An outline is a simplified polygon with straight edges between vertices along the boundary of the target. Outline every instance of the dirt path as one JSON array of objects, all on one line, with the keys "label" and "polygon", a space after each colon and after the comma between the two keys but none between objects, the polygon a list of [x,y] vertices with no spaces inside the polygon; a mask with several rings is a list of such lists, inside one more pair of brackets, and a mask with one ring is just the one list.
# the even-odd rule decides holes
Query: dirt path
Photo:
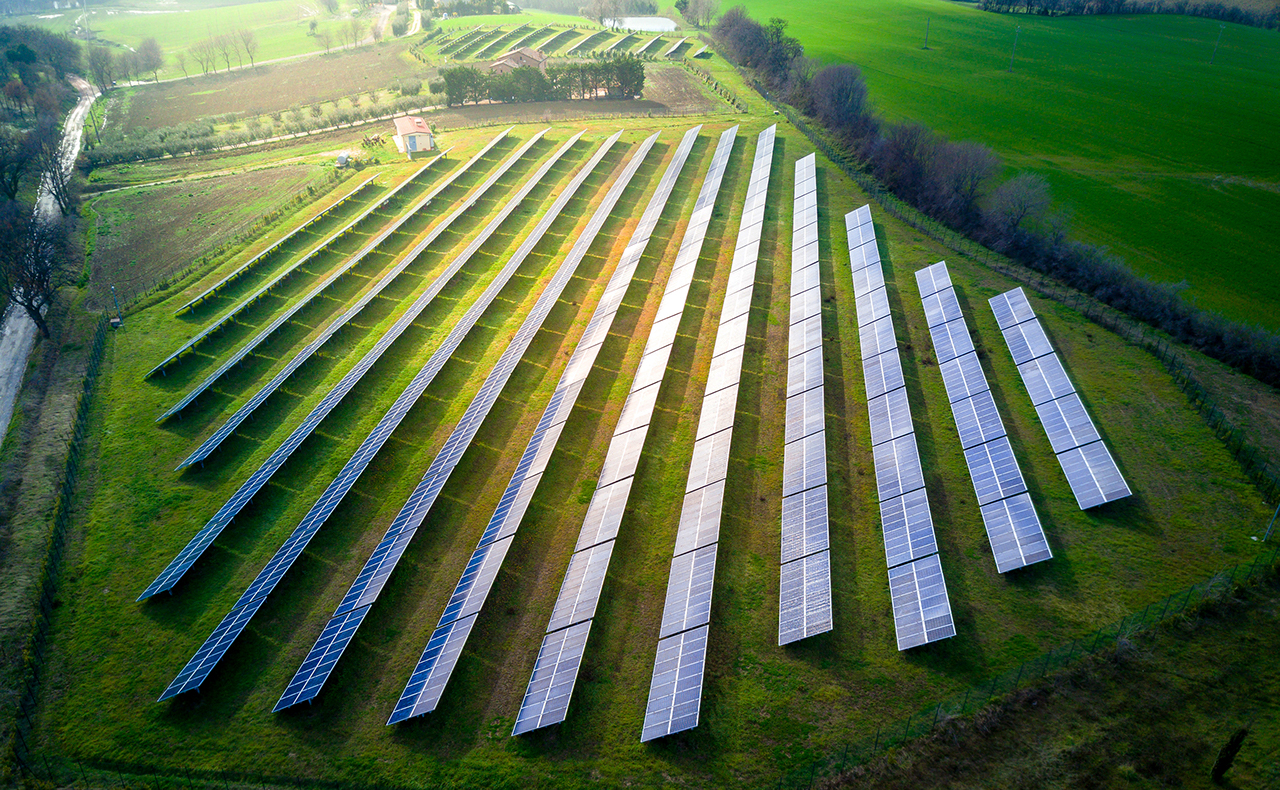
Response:
[{"label": "dirt path", "polygon": [[[22,384],[27,362],[35,343],[37,326],[20,306],[10,304],[0,325],[0,447],[11,420],[17,395]],[[82,127],[98,91],[78,77],[70,76],[69,80],[80,94],[80,100],[68,115],[65,123],[61,151],[62,167],[69,173],[79,153]],[[42,182],[38,195],[35,208],[37,215],[48,216],[59,210],[47,186]]]}]

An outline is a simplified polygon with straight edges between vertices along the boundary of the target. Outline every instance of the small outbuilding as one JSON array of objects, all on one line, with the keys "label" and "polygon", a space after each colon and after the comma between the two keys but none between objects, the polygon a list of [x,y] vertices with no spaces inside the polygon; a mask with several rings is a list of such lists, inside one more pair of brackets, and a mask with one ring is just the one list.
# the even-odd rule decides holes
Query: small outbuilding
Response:
[{"label": "small outbuilding", "polygon": [[428,124],[421,117],[413,116],[402,116],[395,118],[395,127],[396,133],[393,139],[398,150],[412,159],[415,154],[433,151],[436,147],[433,135]]},{"label": "small outbuilding", "polygon": [[540,51],[525,46],[503,55],[489,66],[489,72],[497,74],[507,74],[519,67],[531,67],[536,68],[545,73],[547,65],[547,57]]}]

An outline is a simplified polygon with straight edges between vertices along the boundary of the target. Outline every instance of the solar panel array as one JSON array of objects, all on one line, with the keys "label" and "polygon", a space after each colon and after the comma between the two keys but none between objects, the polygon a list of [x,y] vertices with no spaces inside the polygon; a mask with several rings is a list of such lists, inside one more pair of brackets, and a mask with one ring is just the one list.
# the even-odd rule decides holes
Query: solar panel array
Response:
[{"label": "solar panel array", "polygon": [[777,127],[772,125],[759,134],[712,356],[713,376],[709,376],[695,438],[669,580],[641,739],[644,742],[698,726],[718,541],[744,350]]},{"label": "solar panel array", "polygon": [[[784,485],[782,493],[780,592],[778,644],[783,645],[833,629],[828,531],[827,470],[825,452],[825,390],[822,379],[822,334],[815,154],[810,154],[796,161],[793,213],[792,280],[789,338],[788,381],[797,383],[787,389],[784,449]],[[805,359],[812,353],[818,371],[811,377],[804,376]]]},{"label": "solar panel array", "polygon": [[[365,614],[355,611],[371,607],[402,552],[433,505],[436,497],[501,393],[513,371],[588,250],[606,219],[655,141],[656,134],[645,141],[614,184],[561,265],[508,345],[429,467],[417,489],[429,492],[422,500],[412,496],[365,565],[330,621],[336,629],[336,622],[357,619],[357,625],[344,629],[343,638],[326,641],[322,635],[276,705],[276,711],[316,696]],[[520,518],[512,522],[501,522],[498,526],[502,534],[490,535],[487,529],[442,619],[441,625],[451,624],[458,616],[475,615],[483,604]],[[542,222],[548,228],[575,192],[576,185],[564,191]],[[619,131],[602,145],[592,162],[582,169],[583,181],[620,135]],[[452,667],[451,663],[433,676],[432,688],[442,690]],[[516,256],[521,258],[535,246],[531,243]],[[498,510],[510,510],[510,502]]]},{"label": "solar panel array", "polygon": [[[426,163],[410,177],[398,185],[342,228],[334,232],[312,248],[297,261],[270,280],[181,346],[146,374],[147,378],[163,370],[183,354],[197,345],[216,331],[231,322],[237,315],[327,248],[332,243],[350,231],[384,206],[402,190],[413,182],[444,155],[441,154]],[[312,297],[306,296],[300,304],[304,304]],[[336,274],[327,280],[326,284],[340,275]],[[284,322],[278,320],[271,329]],[[346,268],[340,268],[339,273],[344,272]]]},{"label": "solar panel array", "polygon": [[[161,696],[161,700],[199,687],[309,542],[353,485],[427,386],[518,268],[520,263],[550,225],[550,220],[544,218],[472,306],[367,437],[224,619]],[[557,200],[548,216],[559,211],[603,155],[599,154],[573,178]],[[565,143],[531,180],[534,185],[555,162],[578,141],[581,131]],[[516,204],[525,196],[526,192],[513,199]]]},{"label": "solar panel array", "polygon": [[[686,304],[686,300],[738,128],[734,126],[722,133],[697,198],[627,398],[606,454],[604,464],[530,679],[512,733],[516,735],[564,721],[596,607],[664,375]],[[688,132],[660,187],[668,193],[692,145],[697,129]],[[658,221],[662,208],[654,197],[638,227],[651,227]],[[644,250],[634,238],[627,252],[638,257]],[[575,366],[571,363],[564,376],[569,376]]]},{"label": "solar panel array", "polygon": [[1132,493],[1086,410],[1023,291],[1019,287],[988,300],[1056,455],[1081,509],[1087,509],[1126,497]]},{"label": "solar panel array", "polygon": [[897,645],[901,651],[952,636],[956,634],[939,557],[896,338],[894,332],[883,271],[869,205],[844,215],[855,295],[873,453]]},{"label": "solar panel array", "polygon": [[[232,520],[299,446],[337,405],[449,281],[536,185],[567,148],[562,148],[529,179],[473,242],[445,269],[365,355],[322,399],[294,430],[197,533],[139,597],[139,601],[169,590],[176,584]],[[514,161],[541,136],[541,132],[513,154],[508,162]],[[445,341],[445,346],[454,341],[452,333]],[[462,342],[460,334],[454,344]]]},{"label": "solar panel array", "polygon": [[[277,329],[286,323],[328,287],[354,268],[430,201],[447,183],[437,188],[376,235],[334,272],[271,323],[157,419],[159,423],[181,411],[195,400],[225,373],[247,357]],[[398,191],[408,184],[411,178],[398,186],[382,202],[382,206]],[[366,294],[360,301],[357,307],[362,307],[377,294]],[[332,331],[325,335],[325,339],[344,323],[344,319],[330,325]],[[384,279],[375,291],[385,286],[388,281]],[[443,157],[443,153],[434,159],[428,165]]]},{"label": "solar panel array", "polygon": [[633,53],[637,55],[643,54],[647,50],[655,43],[661,40],[661,35],[656,35]]},{"label": "solar panel array", "polygon": [[267,248],[176,310],[173,315],[179,315],[192,307],[226,285],[232,282],[255,267],[262,261],[271,255],[295,236],[304,231],[353,198],[371,184],[378,175],[374,174],[367,178],[332,204],[314,215],[309,219],[273,243]]},{"label": "solar panel array", "polygon": [[973,344],[945,263],[940,262],[917,272],[917,278],[933,343],[982,517],[998,570],[1002,573],[1052,558],[1051,552]]},{"label": "solar panel array", "polygon": [[[454,221],[468,210],[540,139],[540,135],[532,138],[506,159],[488,179],[466,196],[459,207],[430,230],[426,236],[404,255],[390,271],[351,308],[291,359],[282,370],[257,392],[191,454],[178,465],[178,469],[204,460],[264,401],[299,367],[305,362],[334,334],[345,325],[410,265],[443,233],[450,228]],[[393,232],[473,166],[503,137],[505,133],[494,139],[408,211],[387,233]],[[432,298],[457,272],[464,261],[458,259],[432,282],[428,289]],[[409,322],[397,323],[390,332],[393,341]],[[416,318],[420,308],[408,311]]]},{"label": "solar panel array", "polygon": [[663,53],[663,57],[669,57],[681,46],[689,39],[685,37],[676,42]]}]

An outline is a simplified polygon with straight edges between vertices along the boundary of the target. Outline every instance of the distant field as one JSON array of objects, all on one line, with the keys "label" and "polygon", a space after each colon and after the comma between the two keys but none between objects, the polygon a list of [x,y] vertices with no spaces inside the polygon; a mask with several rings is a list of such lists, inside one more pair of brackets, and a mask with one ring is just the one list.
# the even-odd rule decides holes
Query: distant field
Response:
[{"label": "distant field", "polygon": [[[1110,247],[1143,274],[1162,280],[1188,283],[1187,299],[1236,319],[1280,330],[1280,149],[1274,144],[1280,117],[1280,38],[1272,31],[1227,25],[1215,65],[1208,65],[1220,27],[1212,20],[1167,16],[1124,16],[1047,18],[990,14],[969,5],[933,0],[851,0],[842,4],[835,25],[830,5],[813,1],[748,0],[747,7],[756,18],[784,17],[810,57],[857,63],[865,73],[873,103],[891,119],[917,119],[955,138],[980,141],[995,147],[1011,168],[1035,170],[1049,178],[1059,202],[1071,212],[1078,237]],[[1021,27],[1013,73],[1006,72],[1017,27]],[[929,49],[923,49],[926,23],[929,27]]]}]

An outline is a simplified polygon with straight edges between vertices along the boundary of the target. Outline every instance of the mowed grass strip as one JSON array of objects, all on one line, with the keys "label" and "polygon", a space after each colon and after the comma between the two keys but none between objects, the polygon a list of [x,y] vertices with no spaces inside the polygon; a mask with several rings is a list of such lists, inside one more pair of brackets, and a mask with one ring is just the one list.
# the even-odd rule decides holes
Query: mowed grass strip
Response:
[{"label": "mowed grass strip", "polygon": [[[55,623],[55,678],[35,737],[54,752],[91,762],[113,760],[195,771],[254,765],[263,775],[349,781],[564,786],[612,783],[764,784],[823,751],[1104,624],[1256,551],[1247,535],[1271,513],[1153,358],[1060,305],[1029,295],[1137,495],[1110,508],[1083,514],[1076,506],[984,301],[1014,285],[874,210],[958,634],[957,638],[905,655],[895,650],[842,215],[867,200],[821,157],[818,167],[836,631],[785,649],[776,647],[777,569],[790,251],[791,171],[811,147],[793,128],[780,126],[732,453],[702,724],[697,730],[645,747],[638,741],[681,496],[750,162],[750,141],[772,118],[747,116],[690,293],[694,311],[683,323],[566,724],[528,739],[507,737],[621,404],[715,138],[729,122],[709,118],[641,268],[643,283],[629,295],[531,509],[439,711],[405,728],[382,726],[512,468],[612,267],[617,250],[575,280],[495,410],[359,637],[318,704],[282,717],[268,712],[363,559],[452,426],[606,184],[593,178],[581,204],[554,226],[560,242],[544,244],[423,398],[202,692],[167,706],[153,700],[427,355],[485,281],[482,273],[425,315],[264,490],[176,597],[139,607],[131,601],[166,558],[160,544],[180,545],[288,429],[262,418],[214,465],[179,476],[168,470],[182,447],[158,433],[145,406],[157,393],[137,380],[142,363],[129,347],[146,331],[168,346],[182,334],[162,305],[139,313],[110,349],[82,552],[71,561]],[[928,338],[912,273],[946,257],[1056,558],[1012,577],[996,574]],[[627,123],[629,144],[662,127],[662,154],[623,202],[637,214],[688,120]],[[485,272],[519,241],[553,194],[550,185],[529,198],[528,213],[486,248]],[[335,367],[287,394],[277,408],[307,406],[340,371]],[[616,124],[588,123],[588,145],[614,131]],[[624,238],[628,217],[605,227],[613,239]]]},{"label": "mowed grass strip", "polygon": [[[1273,144],[1276,113],[1270,98],[1280,89],[1280,41],[1269,31],[1197,18],[1162,15],[1118,15],[1050,18],[986,13],[971,5],[924,0],[856,1],[842,4],[832,25],[832,10],[822,3],[752,0],[745,5],[756,19],[783,16],[810,56],[829,62],[854,62],[863,70],[874,106],[891,120],[917,120],[949,136],[992,145],[1011,169],[1031,170],[1047,177],[1079,238],[1109,247],[1140,273],[1166,282],[1188,282],[1186,296],[1198,305],[1245,322],[1280,330],[1280,237],[1272,227],[1280,209],[1280,153]],[[1018,38],[1012,73],[1008,69],[1016,31]],[[1220,32],[1222,40],[1213,64],[1209,65]]]}]

